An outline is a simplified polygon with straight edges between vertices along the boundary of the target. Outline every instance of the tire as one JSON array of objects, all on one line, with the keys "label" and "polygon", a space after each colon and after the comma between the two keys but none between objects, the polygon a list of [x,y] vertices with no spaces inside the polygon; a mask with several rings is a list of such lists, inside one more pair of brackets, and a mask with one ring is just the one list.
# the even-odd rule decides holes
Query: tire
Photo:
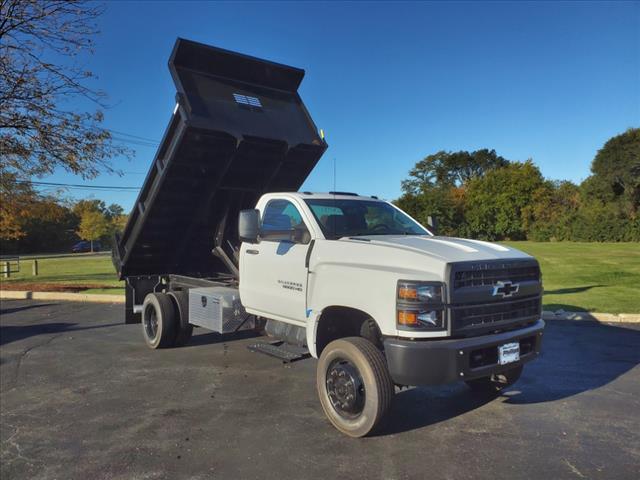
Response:
[{"label": "tire", "polygon": [[150,293],[145,297],[142,310],[142,327],[143,335],[148,346],[153,349],[172,347],[175,341],[177,325],[177,310],[171,298],[167,294],[161,293]]},{"label": "tire", "polygon": [[362,323],[360,331],[359,336],[364,338],[368,340],[376,347],[380,350],[382,350],[383,346],[380,332],[373,318],[368,318]]},{"label": "tire", "polygon": [[384,419],[390,409],[395,391],[394,385],[390,377],[384,356],[370,341],[360,337],[348,337],[330,342],[321,353],[317,368],[317,388],[321,404],[326,415],[334,426],[346,435],[353,437],[362,437],[373,432],[382,425]]},{"label": "tire", "polygon": [[185,346],[189,341],[193,332],[193,325],[189,324],[189,296],[187,291],[169,292],[169,295],[174,303],[178,316],[176,324],[176,333],[174,342],[175,346]]},{"label": "tire", "polygon": [[485,393],[496,393],[516,383],[519,379],[523,370],[523,366],[521,365],[509,370],[489,376],[465,381],[468,387],[475,391]]}]

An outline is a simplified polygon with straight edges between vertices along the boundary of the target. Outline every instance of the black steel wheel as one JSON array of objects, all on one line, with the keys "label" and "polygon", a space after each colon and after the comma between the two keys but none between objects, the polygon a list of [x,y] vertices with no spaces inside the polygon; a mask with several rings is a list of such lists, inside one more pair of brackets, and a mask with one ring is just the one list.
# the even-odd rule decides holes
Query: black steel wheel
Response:
[{"label": "black steel wheel", "polygon": [[153,349],[170,347],[175,343],[177,320],[177,314],[175,306],[172,300],[167,294],[161,293],[152,293],[147,295],[143,303],[142,314],[142,327],[143,335],[148,346]]},{"label": "black steel wheel", "polygon": [[353,363],[346,359],[336,358],[329,366],[326,375],[326,386],[329,399],[336,412],[341,416],[348,419],[353,419],[358,417],[362,413],[365,404],[366,394],[364,382],[360,373],[357,368]]},{"label": "black steel wheel", "polygon": [[521,365],[493,375],[465,381],[468,387],[477,392],[492,393],[498,392],[516,383],[519,379],[523,370],[523,366]]},{"label": "black steel wheel", "polygon": [[378,429],[390,409],[395,389],[389,374],[384,356],[369,340],[359,337],[349,337],[332,341],[324,348],[318,362],[317,371],[317,389],[324,412],[335,427],[342,432],[352,437],[362,437]]}]

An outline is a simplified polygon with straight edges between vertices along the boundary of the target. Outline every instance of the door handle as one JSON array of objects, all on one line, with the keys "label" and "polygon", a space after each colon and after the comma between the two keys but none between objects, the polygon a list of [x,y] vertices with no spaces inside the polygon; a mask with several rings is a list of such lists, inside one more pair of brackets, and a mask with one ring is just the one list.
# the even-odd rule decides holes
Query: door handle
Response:
[{"label": "door handle", "polygon": [[259,250],[252,249],[248,249],[247,248],[246,253],[251,255],[255,255],[259,254]]}]

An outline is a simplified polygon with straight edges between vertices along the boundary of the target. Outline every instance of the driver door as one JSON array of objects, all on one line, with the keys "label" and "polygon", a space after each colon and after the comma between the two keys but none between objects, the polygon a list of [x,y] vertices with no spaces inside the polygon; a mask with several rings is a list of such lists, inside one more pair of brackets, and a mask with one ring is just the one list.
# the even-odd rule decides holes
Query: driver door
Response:
[{"label": "driver door", "polygon": [[306,299],[308,270],[304,264],[310,241],[309,231],[295,205],[288,200],[274,199],[266,205],[262,218],[261,239],[258,244],[243,243],[241,254],[241,272],[240,293],[243,305],[258,314],[270,318],[285,320],[304,325],[306,321]]}]

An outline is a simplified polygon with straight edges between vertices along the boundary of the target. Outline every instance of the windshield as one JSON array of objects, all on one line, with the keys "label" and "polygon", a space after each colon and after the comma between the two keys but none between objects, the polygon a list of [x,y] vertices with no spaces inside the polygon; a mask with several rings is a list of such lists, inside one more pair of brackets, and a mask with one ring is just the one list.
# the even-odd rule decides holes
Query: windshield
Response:
[{"label": "windshield", "polygon": [[389,204],[381,201],[330,199],[307,199],[306,201],[327,239],[335,239],[348,236],[391,235],[430,235],[427,230],[402,212]]}]

